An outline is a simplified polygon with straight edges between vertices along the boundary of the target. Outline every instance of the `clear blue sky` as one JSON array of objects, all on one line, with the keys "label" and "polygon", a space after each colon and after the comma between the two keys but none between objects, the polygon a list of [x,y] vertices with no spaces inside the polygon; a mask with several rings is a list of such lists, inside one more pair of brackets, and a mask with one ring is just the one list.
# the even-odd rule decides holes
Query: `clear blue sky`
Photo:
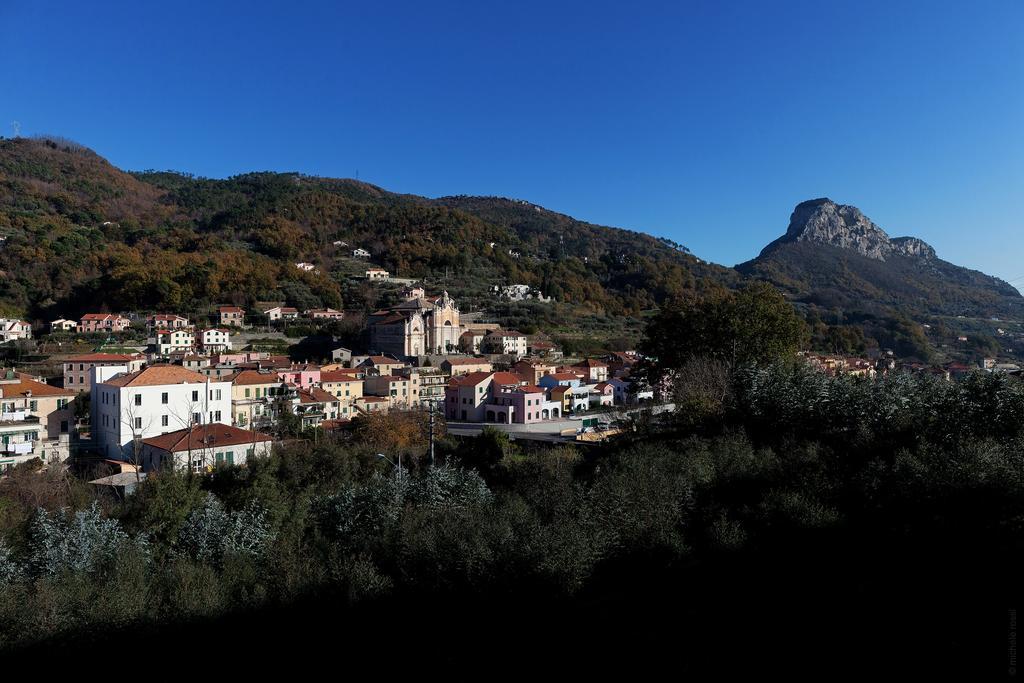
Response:
[{"label": "clear blue sky", "polygon": [[176,169],[216,178],[258,169],[361,178],[392,190],[426,195],[491,194],[523,198],[587,220],[670,236],[706,259],[729,265],[750,258],[785,229],[794,204],[820,195],[856,205],[892,235],[918,235],[936,246],[941,257],[1010,279],[1024,272],[1024,1],[961,2],[405,2],[63,2],[0,0],[0,131],[9,137],[17,120],[24,135],[54,133],[81,141],[125,169]]}]

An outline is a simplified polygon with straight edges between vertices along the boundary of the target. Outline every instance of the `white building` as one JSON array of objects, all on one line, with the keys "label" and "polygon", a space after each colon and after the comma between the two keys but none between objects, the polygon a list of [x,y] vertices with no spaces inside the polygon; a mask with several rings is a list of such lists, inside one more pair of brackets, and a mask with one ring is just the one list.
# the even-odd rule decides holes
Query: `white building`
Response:
[{"label": "white building", "polygon": [[165,356],[175,352],[188,352],[194,349],[195,345],[195,336],[191,330],[187,329],[159,329],[154,332],[154,336],[148,340],[155,348],[158,355]]},{"label": "white building", "polygon": [[361,248],[357,248],[352,251],[352,256],[356,258],[368,258],[371,256],[370,252]]},{"label": "white building", "polygon": [[60,318],[50,323],[50,328],[52,332],[57,332],[74,331],[77,327],[77,321]]},{"label": "white building", "polygon": [[293,307],[276,306],[272,308],[264,310],[263,313],[267,316],[268,320],[272,322],[289,319],[298,319],[299,313],[297,309]]},{"label": "white building", "polygon": [[271,436],[254,431],[247,430],[224,424],[195,425],[190,429],[182,429],[142,440],[141,463],[143,470],[147,472],[172,466],[178,470],[188,469],[195,473],[209,471],[219,466],[244,465],[250,458],[270,455],[273,441]]},{"label": "white building", "polygon": [[365,271],[365,276],[367,280],[376,281],[387,281],[390,277],[389,271],[381,268],[370,268]]},{"label": "white building", "polygon": [[229,330],[222,328],[212,328],[203,330],[199,334],[200,343],[205,353],[229,351],[232,349]]},{"label": "white building", "polygon": [[106,457],[138,461],[141,447],[135,441],[194,426],[231,421],[231,382],[213,379],[180,366],[156,365],[128,374],[126,366],[97,367],[93,369],[91,385],[91,430],[94,444]]},{"label": "white building", "polygon": [[314,271],[316,267],[314,264],[306,262],[300,262],[295,264],[296,268],[303,271],[310,272]]},{"label": "white building", "polygon": [[488,353],[512,355],[517,359],[526,355],[527,349],[527,340],[526,335],[520,332],[512,330],[498,330],[490,333],[485,336],[482,341],[481,349]]},{"label": "white building", "polygon": [[31,339],[32,333],[30,324],[24,321],[13,319],[0,318],[0,342],[5,342],[26,339]]}]

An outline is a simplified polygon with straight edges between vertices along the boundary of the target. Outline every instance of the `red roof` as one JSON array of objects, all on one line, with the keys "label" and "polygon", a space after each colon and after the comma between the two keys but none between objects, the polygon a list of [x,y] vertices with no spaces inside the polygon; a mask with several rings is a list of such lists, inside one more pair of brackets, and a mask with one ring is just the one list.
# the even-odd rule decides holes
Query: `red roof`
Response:
[{"label": "red roof", "polygon": [[340,369],[338,370],[321,372],[321,383],[328,382],[341,382],[364,381],[360,378],[355,376],[362,373],[356,369]]},{"label": "red roof", "polygon": [[276,372],[262,372],[255,370],[247,369],[239,372],[231,377],[224,377],[225,381],[230,380],[232,384],[239,385],[276,384],[280,384],[281,381]]},{"label": "red roof", "polygon": [[231,312],[243,313],[245,309],[235,306],[220,306],[217,310],[221,313],[233,313]]},{"label": "red roof", "polygon": [[532,394],[539,393],[545,393],[546,390],[544,388],[534,385],[525,385],[517,388],[516,391],[524,393]]},{"label": "red roof", "polygon": [[572,367],[591,368],[595,368],[608,367],[607,364],[601,361],[589,358],[588,358],[576,364]]},{"label": "red roof", "polygon": [[479,371],[453,377],[448,386],[460,386],[465,385],[470,386],[478,384],[490,377],[494,373],[481,371]]},{"label": "red roof", "polygon": [[143,443],[155,448],[174,453],[207,448],[216,448],[226,446],[268,442],[273,440],[272,436],[219,423],[206,425],[196,425],[190,429],[184,429],[171,432],[154,437],[143,439]]},{"label": "red roof", "polygon": [[378,356],[370,356],[360,364],[363,365],[370,363],[376,365],[403,365],[402,361],[385,356],[376,355]]},{"label": "red roof", "polygon": [[579,379],[579,376],[573,373],[561,372],[556,372],[549,375],[549,376],[556,380],[560,381],[575,380]]},{"label": "red roof", "polygon": [[155,365],[136,372],[117,376],[108,380],[106,384],[120,387],[131,386],[143,386],[177,384],[199,384],[206,383],[209,378],[204,375],[176,365]]},{"label": "red roof", "polygon": [[338,398],[327,392],[317,387],[312,387],[308,389],[302,389],[298,392],[300,403],[331,403],[338,402]]},{"label": "red roof", "polygon": [[36,397],[51,396],[75,396],[75,391],[52,386],[36,380],[26,373],[14,372],[16,382],[7,382],[0,384],[0,397],[9,398],[31,395]]}]

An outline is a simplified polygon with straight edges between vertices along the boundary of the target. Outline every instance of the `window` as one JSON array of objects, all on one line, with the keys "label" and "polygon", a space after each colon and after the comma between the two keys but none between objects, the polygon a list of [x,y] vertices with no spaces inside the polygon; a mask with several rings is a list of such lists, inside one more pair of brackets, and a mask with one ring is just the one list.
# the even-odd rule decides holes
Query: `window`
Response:
[{"label": "window", "polygon": [[135,420],[135,428],[137,429],[141,429],[142,427],[142,418],[140,417],[136,417]]},{"label": "window", "polygon": [[222,391],[221,389],[217,389],[215,390],[216,396],[216,400],[222,400]]},{"label": "window", "polygon": [[142,398],[141,394],[135,394],[134,397],[134,405],[139,406],[143,405],[142,404]]},{"label": "window", "polygon": [[250,398],[251,389],[247,388],[244,391],[245,398]]},{"label": "window", "polygon": [[67,433],[69,430],[69,423],[67,420],[63,420],[60,424],[60,429],[61,433]]},{"label": "window", "polygon": [[169,425],[169,419],[167,415],[162,415],[161,418],[161,426],[165,427]]},{"label": "window", "polygon": [[215,417],[214,421],[216,422],[220,422],[221,420],[221,411],[217,410],[219,411],[215,411]]},{"label": "window", "polygon": [[34,412],[38,410],[38,401],[34,400],[33,399],[30,403],[29,407],[30,411]]},{"label": "window", "polygon": [[198,402],[199,398],[199,392],[197,391],[192,391],[192,401],[194,402]]},{"label": "window", "polygon": [[167,392],[163,392],[161,395],[161,403],[166,405],[169,401],[169,397]]},{"label": "window", "polygon": [[74,382],[74,377],[72,374],[68,379],[69,384],[73,384]]},{"label": "window", "polygon": [[198,413],[193,413],[193,423],[196,424],[201,424],[202,422],[202,417],[201,413],[196,412]]}]

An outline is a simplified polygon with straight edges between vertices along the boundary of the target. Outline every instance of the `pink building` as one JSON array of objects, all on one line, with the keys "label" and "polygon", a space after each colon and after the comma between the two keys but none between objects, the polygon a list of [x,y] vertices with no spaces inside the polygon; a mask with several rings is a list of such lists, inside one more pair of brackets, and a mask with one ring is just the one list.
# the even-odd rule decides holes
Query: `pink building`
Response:
[{"label": "pink building", "polygon": [[518,374],[505,372],[475,372],[452,379],[445,393],[445,414],[448,419],[472,422],[508,423],[529,424],[561,417],[561,403],[549,401],[544,388],[526,384]]},{"label": "pink building", "polygon": [[277,371],[278,376],[283,382],[295,385],[300,388],[307,389],[313,386],[319,385],[321,381],[321,368],[316,365],[308,364],[300,366],[294,365],[288,368],[279,368]]},{"label": "pink building", "polygon": [[130,321],[126,318],[120,315],[113,314],[91,313],[82,316],[77,331],[84,333],[111,332],[111,333],[122,332],[130,327]]}]

